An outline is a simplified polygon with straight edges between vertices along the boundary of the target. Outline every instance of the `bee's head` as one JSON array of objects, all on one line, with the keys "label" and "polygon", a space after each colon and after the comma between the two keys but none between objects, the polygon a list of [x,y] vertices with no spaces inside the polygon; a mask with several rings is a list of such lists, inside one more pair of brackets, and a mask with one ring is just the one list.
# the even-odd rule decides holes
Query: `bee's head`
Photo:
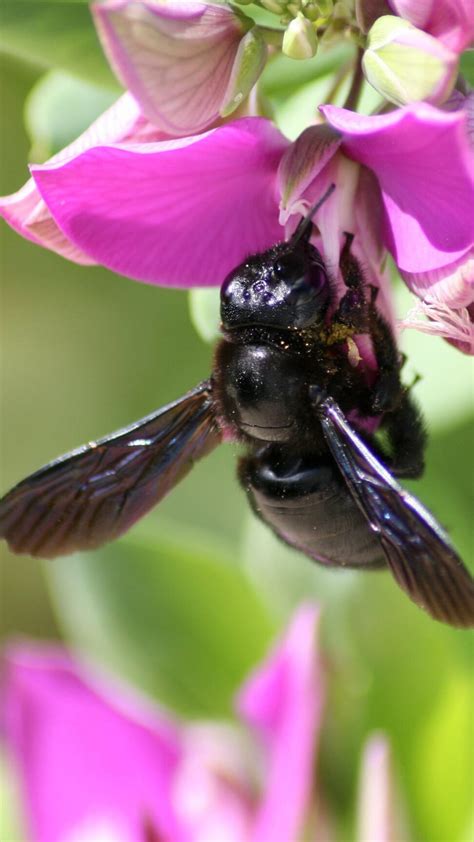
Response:
[{"label": "bee's head", "polygon": [[296,248],[291,248],[289,243],[280,243],[262,254],[254,255],[230,273],[221,288],[221,318],[225,330],[252,325],[284,328],[303,328],[322,322],[330,299],[330,287],[327,274],[320,253],[308,243],[299,242]]},{"label": "bee's head", "polygon": [[224,329],[229,330],[247,326],[260,326],[284,329],[303,328],[322,323],[331,297],[331,289],[326,269],[320,253],[309,241],[312,228],[311,216],[328,196],[329,191],[308,216],[303,219],[289,241],[280,243],[260,254],[251,256],[228,275],[221,288],[221,318]]}]

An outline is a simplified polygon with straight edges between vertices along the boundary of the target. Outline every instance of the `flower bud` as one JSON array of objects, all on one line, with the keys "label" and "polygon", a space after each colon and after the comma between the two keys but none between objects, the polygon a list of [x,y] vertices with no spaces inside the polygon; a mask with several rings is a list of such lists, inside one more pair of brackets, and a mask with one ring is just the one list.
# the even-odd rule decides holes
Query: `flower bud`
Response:
[{"label": "flower bud", "polygon": [[241,40],[235,57],[228,85],[220,109],[220,115],[225,117],[232,113],[242,102],[255,83],[263,69],[266,58],[266,45],[259,28],[255,25]]},{"label": "flower bud", "polygon": [[362,62],[365,76],[372,86],[390,101],[400,106],[422,100],[437,104],[442,103],[449,95],[453,87],[457,72],[457,56],[432,36],[418,29],[407,21],[394,16],[387,15],[379,18],[369,31],[366,50]]},{"label": "flower bud", "polygon": [[304,15],[309,21],[313,22],[317,20],[321,17],[319,10],[316,4],[310,0],[304,4],[303,11]]},{"label": "flower bud", "polygon": [[325,18],[330,16],[333,10],[334,4],[334,0],[317,0],[317,6],[319,10],[320,16]]},{"label": "flower bud", "polygon": [[282,50],[284,54],[294,59],[308,59],[313,57],[317,53],[318,40],[315,30],[311,22],[300,13],[289,23],[283,37]]},{"label": "flower bud", "polygon": [[285,0],[260,0],[260,5],[264,8],[273,13],[278,15],[282,15],[286,10],[286,4]]}]

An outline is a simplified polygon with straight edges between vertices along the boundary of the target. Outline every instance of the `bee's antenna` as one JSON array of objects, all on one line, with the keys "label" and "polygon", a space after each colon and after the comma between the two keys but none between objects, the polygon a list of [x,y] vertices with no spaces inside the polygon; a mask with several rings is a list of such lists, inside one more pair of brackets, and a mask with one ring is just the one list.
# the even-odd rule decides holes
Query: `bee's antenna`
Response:
[{"label": "bee's antenna", "polygon": [[289,245],[292,249],[307,232],[311,230],[312,224],[312,220],[315,214],[334,191],[336,186],[333,182],[324,194],[313,206],[305,217],[301,220],[289,241]]}]

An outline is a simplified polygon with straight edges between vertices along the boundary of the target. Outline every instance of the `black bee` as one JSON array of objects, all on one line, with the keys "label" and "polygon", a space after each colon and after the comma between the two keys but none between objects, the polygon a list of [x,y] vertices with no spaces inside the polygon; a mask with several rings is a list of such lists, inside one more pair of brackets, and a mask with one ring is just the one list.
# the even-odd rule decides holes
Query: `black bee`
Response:
[{"label": "black bee", "polygon": [[[126,428],[62,456],[18,484],[0,502],[0,532],[14,552],[47,558],[96,547],[121,535],[165,496],[199,459],[228,437],[242,442],[247,452],[239,461],[238,476],[254,511],[282,540],[318,562],[329,566],[374,569],[388,566],[402,590],[434,618],[458,627],[474,626],[474,582],[441,527],[419,501],[402,488],[393,477],[418,477],[422,472],[426,437],[419,412],[399,377],[402,362],[389,327],[375,307],[376,290],[367,286],[351,249],[352,235],[347,235],[339,266],[347,289],[338,303],[320,252],[311,243],[311,216],[302,219],[293,237],[247,259],[228,276],[221,289],[222,340],[217,345],[212,376],[178,400]],[[351,362],[347,353],[355,335],[369,336],[378,366],[373,383],[364,368]],[[385,451],[375,435],[364,432],[368,418],[377,421],[386,438]]]}]

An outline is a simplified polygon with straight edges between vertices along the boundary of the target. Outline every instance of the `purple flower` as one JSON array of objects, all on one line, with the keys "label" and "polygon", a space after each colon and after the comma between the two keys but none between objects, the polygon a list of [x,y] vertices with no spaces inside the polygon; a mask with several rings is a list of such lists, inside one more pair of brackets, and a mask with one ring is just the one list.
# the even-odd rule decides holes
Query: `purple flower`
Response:
[{"label": "purple flower", "polygon": [[444,45],[458,53],[462,52],[465,48],[471,45],[474,39],[474,18],[472,0],[389,0],[391,6],[396,13],[420,29],[422,29],[440,40]]},{"label": "purple flower", "polygon": [[158,839],[188,842],[228,842],[266,842],[270,839],[296,840],[308,818],[313,782],[313,767],[317,737],[320,726],[324,691],[315,634],[318,612],[310,605],[299,608],[282,640],[242,686],[235,705],[242,725],[186,724],[157,709],[75,663],[63,649],[21,644],[12,647],[6,656],[4,727],[11,754],[20,775],[31,838],[45,842],[83,842],[102,839],[112,842],[147,842]]},{"label": "purple flower", "polygon": [[[364,262],[374,266],[374,281],[384,287],[381,269],[385,247],[391,252],[403,276],[416,293],[428,299],[434,286],[437,301],[449,309],[466,308],[472,300],[472,275],[451,277],[458,267],[464,267],[474,245],[473,201],[473,162],[467,134],[467,110],[445,112],[420,102],[382,116],[368,117],[329,105],[321,108],[333,131],[327,143],[307,143],[319,128],[308,129],[292,146],[267,119],[245,118],[189,138],[154,140],[152,127],[135,111],[135,117],[148,131],[149,142],[139,142],[134,128],[123,129],[121,119],[114,126],[115,137],[111,141],[110,122],[101,118],[106,129],[93,146],[89,131],[73,146],[43,166],[33,166],[30,186],[0,202],[0,212],[23,234],[79,262],[97,262],[123,274],[152,283],[184,287],[217,285],[249,253],[267,247],[286,236],[283,223],[294,224],[289,217],[308,203],[334,178],[339,188],[319,213],[318,224],[332,215],[331,230],[324,233],[322,246],[330,267],[336,268],[344,230],[356,230],[356,246]],[[130,98],[121,100],[109,113],[118,116],[134,102]],[[441,328],[455,341],[461,339],[447,319]],[[364,166],[354,170],[351,160]]]},{"label": "purple flower", "polygon": [[[423,332],[442,336],[465,353],[474,354],[474,244],[453,261],[436,267],[431,270],[414,272],[402,271],[402,277],[413,292],[419,297],[420,301],[402,321],[401,326],[415,328]],[[468,156],[472,162],[474,146],[474,93],[463,94],[455,90],[444,106],[444,111],[461,113],[464,119],[468,144]],[[472,210],[467,213],[468,222],[474,231],[474,223]],[[427,316],[429,320],[424,320],[422,316]]]},{"label": "purple flower", "polygon": [[[79,264],[92,264],[96,262],[67,238],[52,216],[46,204],[42,199],[34,179],[30,178],[18,192],[0,200],[0,213],[15,230],[29,240],[50,249]],[[49,164],[57,164],[77,155],[89,148],[111,143],[156,141],[166,136],[150,124],[143,116],[137,103],[131,95],[125,93],[81,135],[72,143],[50,159]]]}]

